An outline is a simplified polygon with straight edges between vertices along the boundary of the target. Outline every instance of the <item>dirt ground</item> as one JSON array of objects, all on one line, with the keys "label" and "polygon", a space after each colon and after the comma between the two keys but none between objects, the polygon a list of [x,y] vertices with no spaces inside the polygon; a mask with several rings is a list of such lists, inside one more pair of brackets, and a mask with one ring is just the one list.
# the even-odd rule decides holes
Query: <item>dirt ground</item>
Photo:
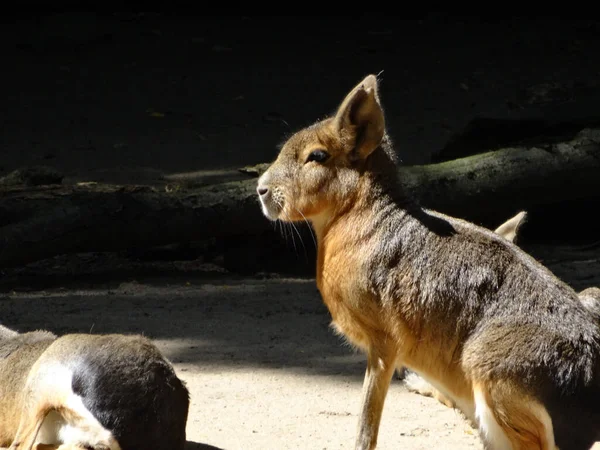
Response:
[{"label": "dirt ground", "polygon": [[[199,264],[195,261],[134,263],[114,255],[93,254],[66,259],[57,258],[52,267],[45,263],[5,272],[1,285],[0,316],[4,324],[23,330],[46,328],[58,333],[79,332],[103,333],[108,332],[142,333],[152,338],[171,360],[191,391],[191,410],[187,430],[191,449],[274,449],[343,449],[352,448],[361,393],[364,357],[350,350],[329,328],[330,317],[322,303],[313,278],[287,278],[268,273],[242,278],[217,267]],[[382,419],[379,449],[483,448],[477,435],[458,413],[443,406],[436,401],[407,391],[401,381],[393,379]],[[600,247],[571,247],[541,246],[529,250],[577,289],[600,284]]]},{"label": "dirt ground", "polygon": [[[10,295],[2,300],[2,316],[9,325],[16,319],[20,328],[45,327],[54,330],[104,332],[141,332],[152,337],[171,360],[191,391],[192,403],[188,426],[188,439],[199,449],[342,449],[351,447],[356,424],[364,365],[362,357],[352,354],[328,329],[328,318],[315,291],[314,281],[302,279],[277,279],[271,280],[180,282],[125,282],[108,291],[104,285],[86,289],[34,292]],[[471,429],[457,414],[433,401],[407,392],[398,381],[391,388],[382,424],[380,448],[400,448],[428,449],[444,444],[444,448],[481,448]]]},{"label": "dirt ground", "polygon": [[[234,167],[268,161],[285,135],[330,111],[350,87],[368,73],[383,71],[382,95],[390,128],[404,163],[424,163],[473,117],[519,118],[524,117],[569,118],[595,114],[600,94],[598,49],[600,26],[594,21],[460,19],[451,21],[435,15],[412,21],[393,18],[303,18],[220,18],[121,13],[102,15],[76,13],[35,18],[2,18],[0,46],[5,60],[0,108],[0,174],[27,165],[48,164],[66,173],[66,180],[152,182],[163,174]],[[188,430],[189,449],[255,450],[346,449],[353,446],[365,359],[354,353],[329,329],[329,315],[320,299],[313,279],[277,273],[255,273],[247,266],[244,277],[200,260],[141,262],[121,255],[84,254],[0,272],[0,322],[21,331],[45,328],[55,332],[142,333],[154,339],[173,363],[192,393]],[[408,392],[399,380],[392,381],[380,429],[379,449],[482,449],[479,438],[459,414],[430,399]],[[600,284],[600,247],[531,246],[527,249],[577,289]]]}]

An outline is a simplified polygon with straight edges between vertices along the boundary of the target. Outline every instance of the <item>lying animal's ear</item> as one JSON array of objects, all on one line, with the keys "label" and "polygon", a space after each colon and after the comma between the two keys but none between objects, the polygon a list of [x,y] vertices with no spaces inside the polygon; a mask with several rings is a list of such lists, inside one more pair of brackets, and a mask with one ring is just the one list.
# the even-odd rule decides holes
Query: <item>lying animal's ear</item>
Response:
[{"label": "lying animal's ear", "polygon": [[347,150],[353,159],[365,159],[381,144],[385,131],[385,122],[383,110],[379,101],[377,79],[375,75],[369,75],[348,94],[339,107],[333,119],[332,124],[336,133],[347,146]]},{"label": "lying animal's ear", "polygon": [[498,227],[495,232],[500,235],[512,242],[515,242],[519,230],[522,225],[526,220],[528,214],[524,211],[522,211]]}]

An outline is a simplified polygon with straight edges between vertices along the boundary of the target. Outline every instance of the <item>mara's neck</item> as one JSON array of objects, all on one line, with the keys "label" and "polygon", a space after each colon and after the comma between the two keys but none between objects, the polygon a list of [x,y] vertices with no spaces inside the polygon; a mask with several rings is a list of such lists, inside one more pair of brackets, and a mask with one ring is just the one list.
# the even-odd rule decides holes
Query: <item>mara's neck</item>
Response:
[{"label": "mara's neck", "polygon": [[353,195],[349,196],[318,215],[311,218],[311,222],[320,248],[331,232],[336,233],[340,228],[344,228],[350,239],[357,239],[363,234],[373,232],[377,224],[392,212],[399,213],[403,212],[406,207],[416,207],[401,191],[398,186],[380,182],[376,176],[368,174],[362,176]]}]

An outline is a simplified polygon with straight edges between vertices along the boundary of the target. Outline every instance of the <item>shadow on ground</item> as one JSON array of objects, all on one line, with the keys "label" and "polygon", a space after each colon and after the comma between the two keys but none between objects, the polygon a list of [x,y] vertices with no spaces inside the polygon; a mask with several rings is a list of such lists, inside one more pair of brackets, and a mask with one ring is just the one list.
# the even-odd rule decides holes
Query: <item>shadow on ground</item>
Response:
[{"label": "shadow on ground", "polygon": [[142,333],[160,342],[164,352],[175,363],[192,364],[201,371],[222,367],[235,368],[257,367],[305,371],[322,374],[356,374],[357,378],[363,375],[362,357],[354,354],[329,328],[330,316],[322,302],[313,279],[295,279],[188,281],[176,279],[158,286],[134,281],[121,284],[113,289],[101,285],[84,289],[63,289],[7,294],[0,302],[0,316],[5,325],[24,331],[45,328],[59,334],[78,332],[109,333]]}]

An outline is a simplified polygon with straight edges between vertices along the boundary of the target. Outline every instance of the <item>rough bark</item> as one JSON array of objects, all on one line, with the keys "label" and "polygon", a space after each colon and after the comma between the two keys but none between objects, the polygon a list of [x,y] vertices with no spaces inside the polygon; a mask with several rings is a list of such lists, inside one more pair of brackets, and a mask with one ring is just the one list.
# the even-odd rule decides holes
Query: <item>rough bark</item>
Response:
[{"label": "rough bark", "polygon": [[[95,251],[114,251],[204,240],[212,237],[251,236],[273,229],[273,225],[262,216],[255,192],[256,181],[254,177],[239,181],[230,181],[202,187],[167,190],[148,186],[121,186],[94,184],[27,186],[8,186],[0,189],[0,267],[13,267],[60,254]],[[551,204],[562,201],[600,196],[600,129],[584,129],[572,140],[543,146],[506,148],[442,163],[419,166],[399,167],[398,174],[406,190],[427,207],[494,227],[519,210]],[[254,176],[264,170],[265,164],[255,170]]]}]

